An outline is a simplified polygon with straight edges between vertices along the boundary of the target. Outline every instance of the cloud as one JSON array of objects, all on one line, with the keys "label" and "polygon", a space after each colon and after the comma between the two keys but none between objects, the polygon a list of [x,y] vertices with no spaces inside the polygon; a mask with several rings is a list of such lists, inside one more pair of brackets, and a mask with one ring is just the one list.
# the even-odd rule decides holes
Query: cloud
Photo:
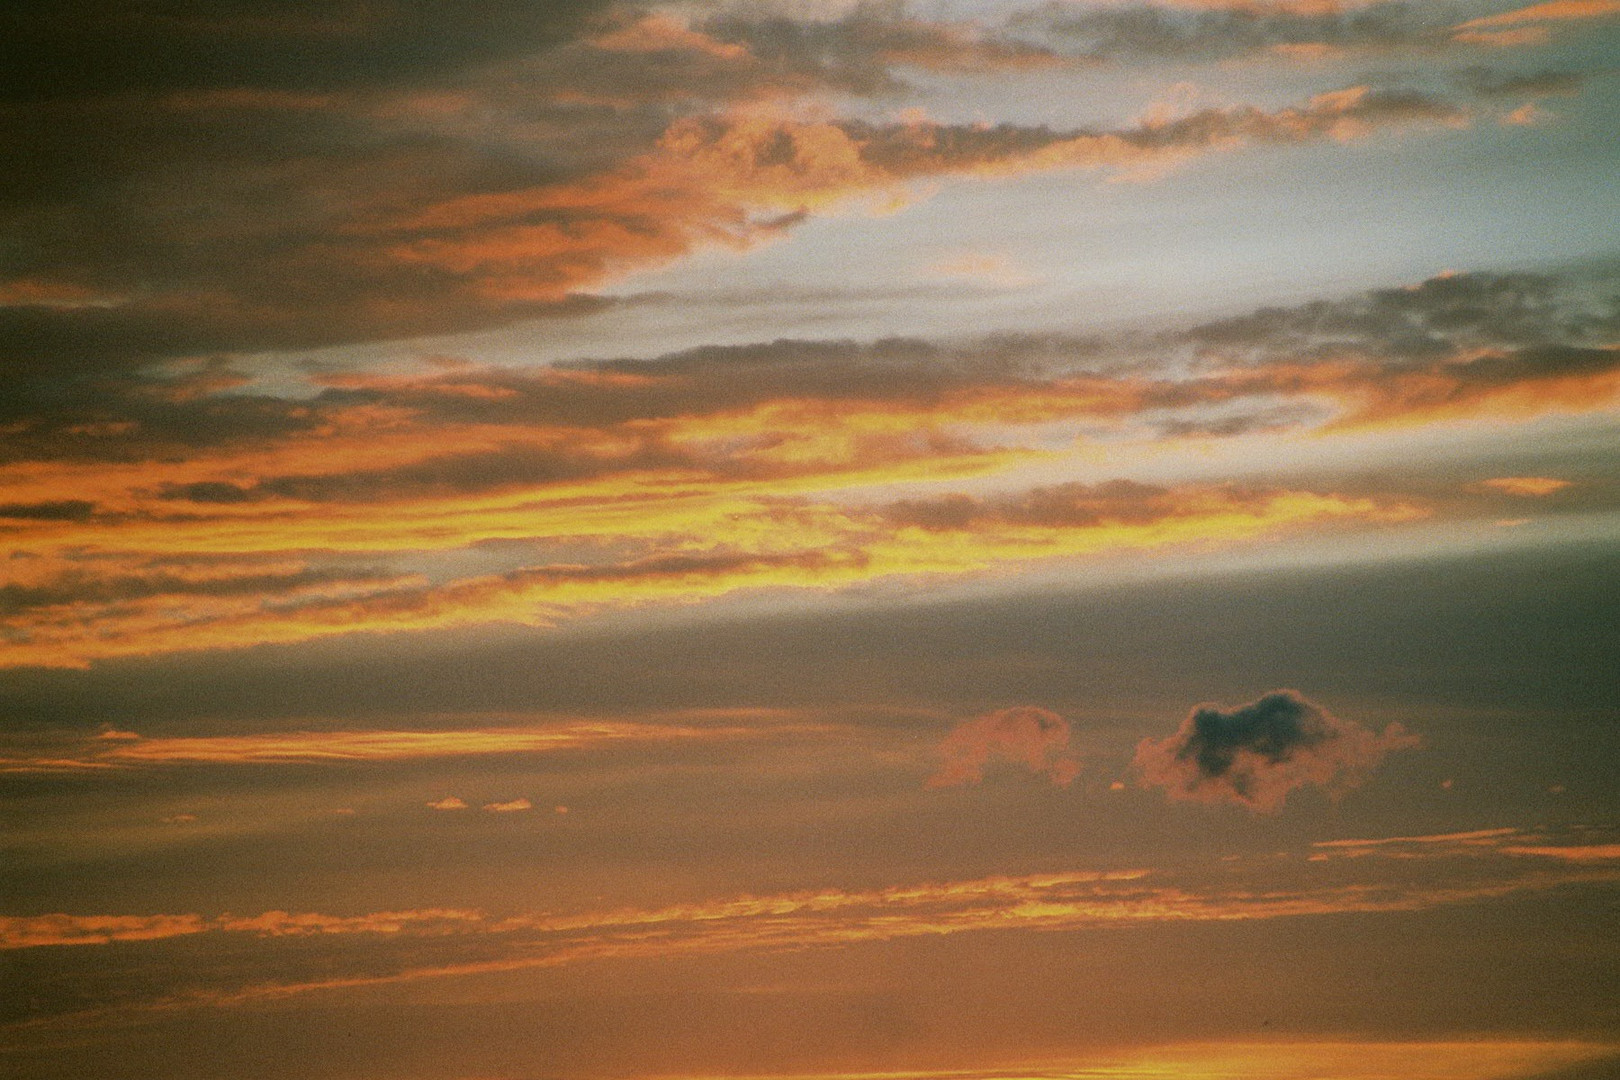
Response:
[{"label": "cloud", "polygon": [[1080,770],[1080,763],[1068,750],[1070,727],[1067,721],[1049,710],[1031,706],[1020,706],[995,711],[961,723],[949,733],[939,747],[941,765],[926,783],[930,789],[982,782],[985,767],[994,760],[1023,765],[1036,775],[1046,775],[1055,785],[1066,786]]},{"label": "cloud", "polygon": [[1307,919],[1327,915],[1417,912],[1551,890],[1611,888],[1620,871],[1611,863],[1514,856],[1460,876],[1449,862],[1403,865],[1397,874],[1378,862],[1355,862],[1332,874],[1277,881],[1274,858],[1233,862],[1214,878],[1140,869],[1078,870],[905,883],[864,889],[831,885],[804,891],[710,897],[668,906],[495,914],[459,909],[396,910],[344,915],[276,910],[253,916],[183,914],[138,916],[52,915],[0,918],[0,949],[123,943],[150,958],[200,955],[194,942],[179,952],[164,939],[230,936],[231,965],[189,964],[172,980],[131,990],[126,979],[100,980],[92,964],[74,976],[76,992],[55,1016],[35,1016],[33,1023],[82,1023],[90,1015],[102,1021],[129,1012],[223,1008],[302,995],[474,975],[603,963],[823,948],[993,931],[996,935],[1069,932],[1108,927]]},{"label": "cloud", "polygon": [[469,808],[469,804],[458,797],[450,796],[424,804],[432,809],[442,811],[460,810]]},{"label": "cloud", "polygon": [[1265,813],[1280,809],[1290,792],[1309,784],[1339,791],[1354,786],[1390,752],[1419,744],[1398,724],[1391,724],[1380,734],[1336,717],[1292,690],[1278,690],[1231,710],[1212,704],[1196,706],[1174,735],[1158,740],[1147,738],[1139,743],[1134,760],[1144,786],[1164,788],[1170,798],[1206,802],[1227,802]]},{"label": "cloud", "polygon": [[1594,19],[1620,15],[1620,0],[1549,0],[1533,5],[1475,19],[1459,24],[1458,29],[1472,29],[1486,27],[1512,26],[1528,22],[1555,22]]},{"label": "cloud", "polygon": [[[138,107],[120,98],[49,100],[16,114],[0,111],[0,133],[35,147],[30,166],[41,174],[8,196],[19,224],[13,280],[0,286],[25,302],[0,306],[0,347],[15,381],[7,412],[27,417],[133,386],[158,391],[157,366],[182,359],[469,330],[602,305],[579,295],[617,278],[712,247],[742,249],[780,238],[808,213],[916,196],[918,182],[950,177],[1008,177],[1051,168],[1158,170],[1196,155],[1245,145],[1351,138],[1374,129],[1462,123],[1465,107],[1413,92],[1360,87],[1322,94],[1296,107],[1211,109],[1173,121],[1108,130],[806,118],[786,103],[670,110],[667,100],[586,109],[565,94],[577,71],[595,71],[604,56],[645,73],[651,55],[676,64],[669,86],[695,86],[681,63],[731,64],[708,46],[637,52],[610,36],[550,49],[540,61],[435,92],[348,88],[303,95],[223,89],[144,98]],[[107,298],[90,306],[28,300],[76,291]],[[261,401],[265,423],[296,422],[292,409]],[[572,49],[596,59],[549,72]],[[277,214],[262,214],[261,192],[275,190]],[[778,74],[753,73],[758,90],[778,86]],[[532,148],[521,156],[496,151],[509,142]],[[76,188],[86,174],[98,178],[94,192]]]},{"label": "cloud", "polygon": [[1587,827],[1574,831],[1572,835],[1555,836],[1546,832],[1505,827],[1452,833],[1322,841],[1313,843],[1316,852],[1309,857],[1313,862],[1347,858],[1357,859],[1374,857],[1404,861],[1467,858],[1476,860],[1489,857],[1549,858],[1565,862],[1601,864],[1620,859],[1620,843],[1612,842],[1614,829]]},{"label": "cloud", "polygon": [[1620,842],[1612,844],[1560,846],[1537,845],[1509,846],[1502,848],[1506,853],[1551,858],[1570,862],[1583,863],[1600,863],[1620,860]]},{"label": "cloud", "polygon": [[[370,629],[409,630],[508,620],[544,625],[598,611],[656,603],[693,603],[748,589],[836,590],[875,581],[970,575],[1041,560],[1198,542],[1236,542],[1270,533],[1330,524],[1408,519],[1423,512],[1407,504],[1368,497],[1276,489],[1244,491],[1223,486],[1144,489],[1139,506],[1129,493],[1114,492],[1102,501],[1102,512],[1070,492],[1031,492],[1028,498],[981,503],[968,497],[867,508],[801,498],[715,495],[693,519],[682,504],[665,511],[657,500],[610,499],[606,507],[621,533],[640,527],[646,536],[623,535],[589,562],[525,562],[512,570],[273,604],[251,595],[198,605],[184,618],[171,598],[134,607],[40,608],[19,613],[9,621],[29,636],[6,651],[8,663],[81,663],[96,657],[298,640]],[[520,502],[511,508],[521,528],[532,528],[533,511]],[[707,532],[707,545],[694,551],[687,539],[695,527]],[[552,529],[566,528],[566,515],[546,519]],[[407,539],[394,525],[388,525],[394,545]],[[632,508],[648,516],[637,527]]]},{"label": "cloud", "polygon": [[1447,41],[1445,15],[1416,4],[1387,0],[1350,6],[1330,4],[1174,4],[1084,5],[1051,2],[1014,17],[1014,26],[1037,32],[1059,44],[1065,53],[1095,60],[1141,59],[1203,61],[1250,55],[1314,58],[1348,51],[1379,52],[1432,48]]},{"label": "cloud", "polygon": [[[1197,541],[1235,541],[1314,524],[1405,521],[1440,510],[1431,497],[1210,483],[1164,486],[1124,479],[1034,486],[1010,479],[1037,461],[1056,467],[1095,446],[1480,420],[1497,421],[1608,409],[1620,400],[1620,320],[1608,275],[1577,276],[1452,274],[1400,288],[1259,311],[1183,330],[1103,337],[1001,335],[948,345],[920,340],[777,342],[694,349],[648,360],[605,360],[518,369],[439,365],[423,372],[325,375],[314,397],[286,400],[220,388],[223,370],[209,365],[102,385],[102,396],[17,422],[0,459],[0,528],[15,551],[0,598],[7,664],[84,664],[101,657],[285,641],[363,630],[410,630],[508,620],[537,625],[631,604],[701,601],[749,588],[835,589],[890,578],[977,574],[1039,560]],[[904,499],[874,493],[892,484],[912,485]]]},{"label": "cloud", "polygon": [[520,798],[514,800],[502,802],[493,802],[486,804],[481,808],[485,811],[495,813],[506,813],[526,811],[532,809],[532,804],[528,799]]},{"label": "cloud", "polygon": [[[0,771],[20,772],[124,769],[203,765],[317,765],[372,764],[483,755],[542,754],[595,749],[614,745],[728,741],[765,736],[803,736],[832,730],[811,719],[768,709],[737,714],[723,711],[713,715],[563,720],[528,725],[428,730],[352,730],[275,732],[234,735],[143,737],[131,732],[104,732],[94,737],[30,735],[0,742],[7,755],[0,758]],[[467,804],[452,798],[428,804],[436,809],[461,809]]]},{"label": "cloud", "polygon": [[1525,476],[1526,477],[1501,477],[1488,479],[1480,482],[1482,486],[1510,495],[1522,497],[1544,497],[1555,493],[1571,486],[1571,481],[1558,478]]}]

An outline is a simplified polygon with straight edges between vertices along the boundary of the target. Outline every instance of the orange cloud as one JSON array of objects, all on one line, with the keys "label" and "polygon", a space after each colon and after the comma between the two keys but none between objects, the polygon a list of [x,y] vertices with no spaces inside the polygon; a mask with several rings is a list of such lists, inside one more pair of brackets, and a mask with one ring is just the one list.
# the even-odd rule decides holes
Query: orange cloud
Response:
[{"label": "orange cloud", "polygon": [[[820,947],[974,932],[1052,932],[1135,924],[1264,920],[1353,913],[1411,912],[1581,884],[1606,886],[1620,879],[1620,868],[1583,865],[1530,871],[1510,862],[1501,874],[1434,883],[1404,873],[1396,878],[1286,886],[1223,879],[1218,885],[1178,883],[1173,877],[1144,870],[1078,871],[899,885],[871,890],[826,889],[758,896],[737,896],[663,907],[497,916],[455,908],[340,915],[271,911],[258,916],[155,915],[134,917],[54,915],[0,918],[0,948],[14,949],[160,939],[207,934],[249,935],[265,939],[267,948],[286,938],[363,936],[400,947],[398,962],[383,972],[332,976],[328,962],[305,979],[292,972],[284,981],[197,989],[125,1006],[139,1009],[215,1006],[386,984],[605,961]],[[410,941],[433,938],[432,964],[411,963]]]},{"label": "orange cloud", "polygon": [[1557,843],[1550,835],[1513,828],[1495,828],[1456,833],[1322,841],[1312,844],[1317,853],[1309,857],[1317,861],[1339,858],[1358,858],[1375,857],[1402,860],[1502,857],[1531,857],[1550,858],[1572,863],[1601,863],[1620,859],[1620,843],[1569,842],[1594,839],[1593,830],[1584,830]]},{"label": "orange cloud", "polygon": [[[1084,1058],[1038,1058],[970,1069],[884,1071],[884,1080],[1012,1080],[1032,1076],[1061,1080],[1136,1080],[1147,1077],[1174,1077],[1178,1080],[1324,1080],[1382,1080],[1395,1075],[1407,1080],[1529,1080],[1620,1054],[1620,1046],[1574,1040],[1472,1040],[1448,1042],[1349,1040],[1330,1041],[1214,1042],[1157,1046],[1115,1055]],[[830,1073],[781,1076],[777,1080],[864,1080],[868,1074]]]},{"label": "orange cloud", "polygon": [[1557,478],[1543,477],[1499,477],[1481,481],[1482,486],[1511,495],[1526,497],[1542,497],[1555,493],[1571,486],[1571,481]]},{"label": "orange cloud", "polygon": [[1501,850],[1509,854],[1544,857],[1579,863],[1596,862],[1604,862],[1620,860],[1620,844],[1602,844],[1596,845],[1552,846],[1544,845],[1519,845],[1505,846]]},{"label": "orange cloud", "polygon": [[998,710],[961,723],[948,734],[938,750],[942,759],[939,770],[928,779],[927,786],[933,788],[981,782],[985,765],[995,758],[1024,765],[1033,773],[1046,775],[1058,786],[1067,785],[1079,771],[1080,764],[1067,750],[1070,734],[1069,724],[1055,713],[1031,705]]},{"label": "orange cloud", "polygon": [[1505,26],[1529,22],[1566,21],[1601,18],[1620,14],[1620,0],[1549,0],[1530,6],[1475,19],[1459,24],[1458,29]]},{"label": "orange cloud", "polygon": [[[1457,275],[1328,307],[1329,320],[1296,330],[1290,311],[1201,328],[1186,335],[1198,362],[1175,370],[1149,364],[1085,367],[1086,349],[1126,347],[1073,342],[1074,362],[1011,340],[948,348],[918,341],[851,343],[788,342],[695,351],[656,359],[521,370],[442,366],[427,374],[331,377],[319,398],[297,402],[137,385],[129,389],[131,413],[146,416],[156,391],[171,429],[233,432],[193,445],[141,425],[98,435],[95,451],[73,430],[34,432],[20,461],[0,465],[0,533],[27,557],[10,560],[0,619],[8,633],[0,664],[82,665],[104,657],[504,621],[543,626],[608,608],[702,601],[747,589],[833,590],[879,580],[1013,571],[1040,560],[1191,543],[1233,543],[1300,527],[1409,520],[1426,512],[1413,500],[1205,484],[1160,490],[1123,482],[993,491],[1013,469],[1085,455],[1099,436],[1143,442],[1231,434],[1268,426],[1328,430],[1606,410],[1620,400],[1620,349],[1558,336],[1566,325],[1543,314],[1534,326],[1445,327],[1430,361],[1388,354],[1385,340],[1406,317],[1451,309],[1560,311],[1551,280]],[[982,160],[985,147],[926,146],[938,132],[908,137],[929,153]],[[1337,321],[1356,335],[1326,351],[1307,336]],[[891,505],[874,500],[901,482],[919,494]],[[457,214],[510,213],[498,196]],[[1012,154],[1021,137],[1001,131],[982,137]],[[1352,93],[1325,110],[1355,110],[1365,99]]]},{"label": "orange cloud", "polygon": [[[143,738],[127,731],[60,741],[26,755],[0,758],[0,771],[24,772],[88,770],[185,765],[230,765],[375,763],[494,754],[538,754],[588,749],[611,745],[730,740],[779,734],[803,734],[830,730],[821,724],[764,709],[744,717],[722,712],[702,722],[680,722],[656,717],[634,720],[574,720],[522,726],[428,730],[307,731],[229,736]],[[463,809],[468,805],[452,796],[428,805],[435,809]]]}]

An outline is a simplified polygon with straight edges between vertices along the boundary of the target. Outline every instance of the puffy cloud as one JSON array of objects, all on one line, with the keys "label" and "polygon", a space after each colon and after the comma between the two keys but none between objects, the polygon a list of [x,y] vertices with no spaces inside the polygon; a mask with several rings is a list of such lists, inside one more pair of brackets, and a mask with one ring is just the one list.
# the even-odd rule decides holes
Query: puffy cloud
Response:
[{"label": "puffy cloud", "polygon": [[926,784],[933,788],[981,782],[987,765],[995,760],[1024,765],[1035,774],[1048,776],[1055,785],[1067,785],[1080,770],[1079,761],[1069,752],[1070,726],[1062,717],[1048,710],[1031,706],[1021,706],[994,711],[961,723],[950,732],[938,748],[942,763]]},{"label": "puffy cloud", "polygon": [[449,796],[438,800],[432,801],[425,804],[428,808],[441,811],[449,811],[467,809],[470,805],[458,797]]},{"label": "puffy cloud", "polygon": [[506,813],[526,811],[532,809],[532,804],[527,798],[520,798],[510,801],[486,803],[482,808],[485,812],[498,813]]},{"label": "puffy cloud", "polygon": [[1380,734],[1341,719],[1291,690],[1278,690],[1234,709],[1206,703],[1195,708],[1172,737],[1141,740],[1134,758],[1144,786],[1163,787],[1171,798],[1207,802],[1230,802],[1259,812],[1280,809],[1290,792],[1308,784],[1339,791],[1355,785],[1391,751],[1416,746],[1419,740],[1394,723]]}]

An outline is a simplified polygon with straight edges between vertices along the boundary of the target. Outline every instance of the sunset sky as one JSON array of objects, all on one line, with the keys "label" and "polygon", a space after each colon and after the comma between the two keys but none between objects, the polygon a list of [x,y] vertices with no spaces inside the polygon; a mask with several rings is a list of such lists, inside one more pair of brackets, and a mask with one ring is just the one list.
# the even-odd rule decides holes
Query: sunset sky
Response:
[{"label": "sunset sky", "polygon": [[0,338],[0,1077],[22,1080],[1088,1080],[1613,1080],[1620,1057],[1620,0],[685,0],[640,4],[590,0],[11,0],[0,13]]}]

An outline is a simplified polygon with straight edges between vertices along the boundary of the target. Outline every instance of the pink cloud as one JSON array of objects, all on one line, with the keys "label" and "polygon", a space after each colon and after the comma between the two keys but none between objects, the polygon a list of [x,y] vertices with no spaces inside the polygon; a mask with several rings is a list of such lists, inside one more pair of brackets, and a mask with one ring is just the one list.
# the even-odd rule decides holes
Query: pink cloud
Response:
[{"label": "pink cloud", "polygon": [[940,746],[941,766],[926,783],[931,788],[981,782],[986,765],[995,759],[1026,765],[1033,773],[1046,775],[1057,785],[1067,785],[1079,771],[1079,763],[1067,750],[1070,734],[1069,724],[1054,712],[1032,706],[1019,706],[988,713],[960,724],[950,732]]}]

